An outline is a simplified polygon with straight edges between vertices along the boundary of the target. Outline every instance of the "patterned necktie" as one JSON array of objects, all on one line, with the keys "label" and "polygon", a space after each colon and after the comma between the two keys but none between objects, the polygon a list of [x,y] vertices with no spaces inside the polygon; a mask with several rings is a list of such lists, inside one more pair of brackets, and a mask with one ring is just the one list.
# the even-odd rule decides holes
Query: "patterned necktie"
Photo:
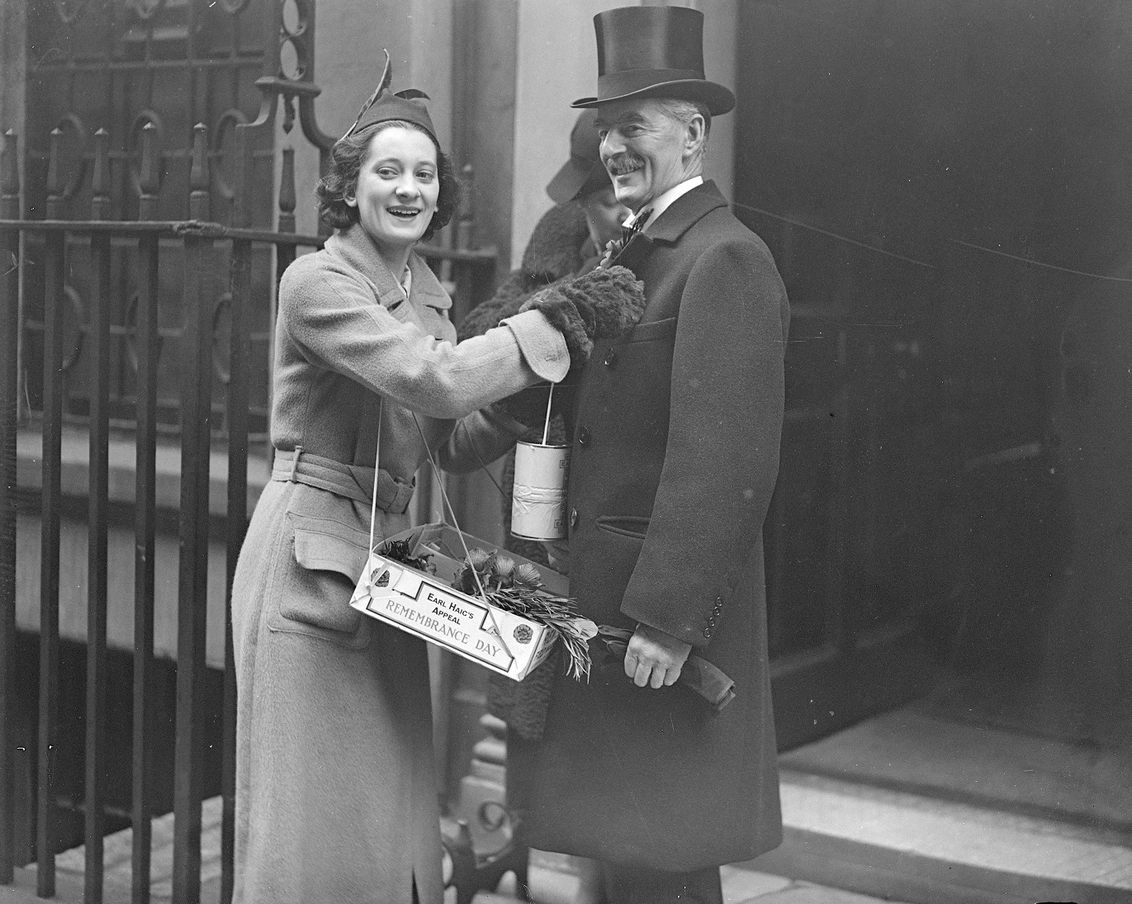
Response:
[{"label": "patterned necktie", "polygon": [[631,225],[622,225],[621,232],[622,247],[626,246],[634,235],[639,232],[650,217],[652,212],[652,208],[647,208],[634,217]]}]

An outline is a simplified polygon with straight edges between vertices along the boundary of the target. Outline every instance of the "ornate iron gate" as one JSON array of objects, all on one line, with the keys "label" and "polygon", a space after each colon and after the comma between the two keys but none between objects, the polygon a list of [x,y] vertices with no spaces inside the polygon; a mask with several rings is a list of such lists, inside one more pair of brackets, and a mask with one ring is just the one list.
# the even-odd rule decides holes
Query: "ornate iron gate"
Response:
[{"label": "ornate iron gate", "polygon": [[[264,69],[265,48],[272,46],[269,22],[275,4],[237,0],[213,3],[202,0],[74,0],[31,4],[28,12],[27,143],[25,154],[25,208],[29,217],[77,218],[92,210],[94,186],[88,170],[93,162],[92,136],[96,128],[106,129],[107,159],[99,217],[116,220],[182,220],[190,217],[190,191],[204,192],[212,219],[231,225],[234,209],[233,149],[237,126],[254,120],[261,99],[255,81]],[[174,430],[178,417],[178,297],[184,263],[174,244],[160,258],[158,277],[158,336],[164,352],[158,359],[157,417],[162,430]],[[64,288],[69,315],[63,339],[68,380],[62,409],[66,418],[87,415],[90,356],[83,354],[92,288],[87,267],[70,269]],[[135,326],[139,301],[138,286],[129,280],[134,267],[117,265],[110,271],[114,347],[127,343],[109,373],[111,422],[132,419],[130,400],[137,357],[124,332]],[[38,409],[44,391],[39,379],[44,312],[36,304],[43,291],[42,234],[32,233],[24,281],[29,290],[26,397]],[[258,130],[252,158],[249,222],[271,222],[273,130]],[[267,305],[261,301],[253,311],[253,365],[262,369],[267,359]],[[190,187],[195,126],[206,124],[207,183]],[[253,278],[256,299],[270,298],[270,253],[265,245],[254,255]],[[255,385],[251,401],[255,430],[263,432],[266,413],[266,386]],[[212,300],[218,329],[228,315],[226,294]],[[82,257],[85,241],[77,236],[68,240],[68,253]],[[217,366],[217,390],[224,371]]]}]

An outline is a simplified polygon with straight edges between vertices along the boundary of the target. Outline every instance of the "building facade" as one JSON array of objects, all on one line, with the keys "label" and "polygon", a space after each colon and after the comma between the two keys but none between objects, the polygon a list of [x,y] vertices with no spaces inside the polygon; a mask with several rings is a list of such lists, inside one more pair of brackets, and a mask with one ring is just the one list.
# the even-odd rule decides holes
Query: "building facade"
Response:
[{"label": "building facade", "polygon": [[[768,241],[783,274],[793,307],[781,476],[766,531],[776,714],[784,749],[794,749],[919,698],[964,724],[1104,751],[1099,763],[1132,769],[1132,580],[1132,478],[1129,230],[1132,186],[1125,150],[1132,135],[1132,10],[1116,0],[1063,4],[703,1],[706,59],[708,77],[735,87],[738,109],[714,122],[707,168],[746,223]],[[188,219],[194,124],[209,127],[211,217],[224,224],[231,215],[230,156],[233,128],[257,118],[265,60],[264,21],[279,9],[292,35],[279,59],[283,76],[310,84],[256,149],[257,222],[278,226],[287,167],[294,171],[293,231],[312,236],[320,140],[343,132],[380,73],[385,48],[393,60],[394,87],[426,90],[442,143],[469,175],[470,215],[440,242],[493,255],[497,280],[518,263],[533,226],[550,204],[543,188],[566,157],[574,98],[591,93],[597,71],[591,17],[612,2],[529,0],[201,0],[1,0],[0,128],[19,135],[23,217],[46,217],[52,130],[58,128],[73,219],[91,202],[85,167],[95,129],[111,131],[111,203],[131,218],[138,213],[142,132],[148,123],[159,130],[165,202],[158,219]],[[454,790],[482,731],[483,676],[470,667],[436,659],[444,780]],[[38,530],[33,512],[20,519],[17,626],[31,637],[38,629]],[[1132,827],[1096,802],[1110,788],[1099,764],[1063,777],[1082,791],[1065,806],[1074,818],[1117,832]],[[260,303],[250,365],[264,375],[251,406],[264,430],[271,307],[270,253],[255,268]],[[23,273],[21,372],[42,372],[39,273]],[[63,636],[81,646],[86,631],[83,557],[64,557]],[[498,535],[496,490],[485,477],[459,484],[469,530],[489,539]],[[223,668],[223,564],[219,545],[210,571],[208,661]],[[20,486],[35,491],[38,378],[27,376]],[[128,654],[133,623],[111,610],[111,645]],[[176,624],[158,617],[158,653],[176,659]],[[111,572],[111,600],[133,597],[124,566]],[[83,323],[86,276],[73,277],[75,324]],[[87,525],[72,512],[63,535],[81,549]],[[176,317],[178,271],[164,274],[170,319]],[[68,486],[77,499],[86,481],[81,448]],[[124,289],[114,323],[129,327],[133,301]],[[83,371],[81,328],[64,338]],[[111,538],[121,562],[129,561],[131,537]],[[69,413],[80,423],[86,409],[79,392]]]}]

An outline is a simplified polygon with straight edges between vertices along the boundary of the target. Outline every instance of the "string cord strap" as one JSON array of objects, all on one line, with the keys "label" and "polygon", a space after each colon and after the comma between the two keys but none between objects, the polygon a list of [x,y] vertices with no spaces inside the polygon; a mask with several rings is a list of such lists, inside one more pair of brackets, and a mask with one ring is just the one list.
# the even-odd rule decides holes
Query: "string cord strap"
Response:
[{"label": "string cord strap", "polygon": [[[442,500],[448,511],[464,552],[466,561],[471,561],[471,555],[465,541],[463,532],[460,528],[456,514],[451,504],[447,494],[444,481],[415,412],[412,412],[414,423],[422,440],[430,466],[440,490]],[[478,573],[473,567],[471,570],[482,599],[487,601],[488,597]]]},{"label": "string cord strap", "polygon": [[378,482],[380,470],[380,456],[382,425],[383,399],[379,397],[377,415],[378,420],[375,455],[374,480],[371,505],[369,547],[371,554],[375,552],[374,533],[376,517],[378,492]]}]

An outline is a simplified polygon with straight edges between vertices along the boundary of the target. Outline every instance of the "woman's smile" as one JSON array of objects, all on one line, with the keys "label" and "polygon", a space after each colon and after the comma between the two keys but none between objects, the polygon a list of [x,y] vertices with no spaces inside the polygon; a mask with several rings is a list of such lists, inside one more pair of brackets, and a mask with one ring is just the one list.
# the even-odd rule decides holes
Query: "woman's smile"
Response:
[{"label": "woman's smile", "polygon": [[418,215],[423,210],[419,207],[396,206],[387,208],[394,217],[405,219],[410,219]]}]

